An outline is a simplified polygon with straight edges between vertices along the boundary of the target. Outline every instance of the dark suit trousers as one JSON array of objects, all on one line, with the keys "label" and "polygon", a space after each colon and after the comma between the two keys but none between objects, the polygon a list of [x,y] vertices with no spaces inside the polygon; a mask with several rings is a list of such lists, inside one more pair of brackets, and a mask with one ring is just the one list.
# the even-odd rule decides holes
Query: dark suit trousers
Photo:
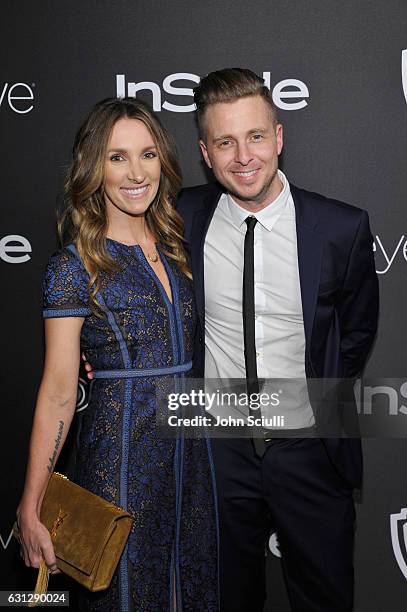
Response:
[{"label": "dark suit trousers", "polygon": [[220,566],[221,612],[261,612],[265,599],[265,549],[272,525],[277,532],[282,557],[283,569],[292,611],[297,612],[351,612],[353,599],[353,551],[355,514],[351,486],[339,475],[328,456],[321,440],[312,438],[276,439],[269,443],[265,454],[261,460],[254,453],[252,441],[247,439],[214,439],[213,444],[219,502],[220,526]]}]

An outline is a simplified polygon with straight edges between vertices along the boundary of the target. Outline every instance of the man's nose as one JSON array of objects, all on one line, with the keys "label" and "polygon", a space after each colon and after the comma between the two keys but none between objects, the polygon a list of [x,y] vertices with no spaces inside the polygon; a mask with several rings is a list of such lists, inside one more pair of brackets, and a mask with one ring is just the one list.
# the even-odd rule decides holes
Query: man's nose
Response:
[{"label": "man's nose", "polygon": [[235,156],[235,161],[243,165],[248,165],[252,159],[254,157],[253,156],[250,150],[248,143],[244,142],[242,143],[237,143],[237,145],[235,151],[236,155]]}]

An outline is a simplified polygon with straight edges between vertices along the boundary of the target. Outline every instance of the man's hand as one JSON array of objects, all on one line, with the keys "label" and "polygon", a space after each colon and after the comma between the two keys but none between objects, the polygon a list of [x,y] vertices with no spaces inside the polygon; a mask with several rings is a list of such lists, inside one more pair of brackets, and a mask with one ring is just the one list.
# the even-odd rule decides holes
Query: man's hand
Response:
[{"label": "man's hand", "polygon": [[93,380],[93,369],[91,365],[86,359],[86,356],[83,352],[82,354],[82,358],[84,362],[84,367],[86,371],[88,380]]}]

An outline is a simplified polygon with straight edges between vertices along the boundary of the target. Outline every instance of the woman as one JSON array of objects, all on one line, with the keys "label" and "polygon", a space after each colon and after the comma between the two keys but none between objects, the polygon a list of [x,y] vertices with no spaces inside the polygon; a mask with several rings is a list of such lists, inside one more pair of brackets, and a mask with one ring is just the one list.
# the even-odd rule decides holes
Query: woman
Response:
[{"label": "woman", "polygon": [[106,100],[96,105],[76,136],[72,165],[66,183],[67,208],[60,224],[61,235],[68,233],[71,243],[51,257],[45,277],[44,302],[46,349],[44,372],[38,395],[25,488],[18,510],[23,554],[26,564],[37,568],[42,555],[51,571],[56,571],[56,561],[48,531],[39,521],[40,505],[46,486],[69,428],[75,408],[80,352],[84,350],[95,371],[91,401],[83,417],[74,480],[83,487],[128,510],[136,520],[110,588],[100,593],[83,593],[80,609],[162,612],[168,610],[217,611],[217,552],[213,476],[207,441],[160,439],[155,424],[155,389],[161,381],[185,376],[191,366],[195,318],[191,279],[182,239],[182,221],[172,206],[182,181],[171,138],[147,105],[132,98]]}]

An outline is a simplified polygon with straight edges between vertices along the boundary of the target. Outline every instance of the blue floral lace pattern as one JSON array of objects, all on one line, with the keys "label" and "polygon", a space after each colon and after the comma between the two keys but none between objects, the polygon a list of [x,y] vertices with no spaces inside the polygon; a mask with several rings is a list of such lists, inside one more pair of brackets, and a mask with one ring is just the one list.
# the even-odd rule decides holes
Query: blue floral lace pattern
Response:
[{"label": "blue floral lace pattern", "polygon": [[[157,377],[147,376],[128,380],[122,378],[94,380],[90,403],[83,417],[76,463],[76,483],[119,505],[125,493],[128,510],[135,519],[123,559],[109,589],[100,593],[81,593],[81,610],[163,612],[172,611],[172,587],[175,574],[178,582],[178,612],[216,612],[218,607],[217,546],[214,487],[206,440],[182,440],[182,463],[176,461],[180,443],[159,437],[155,424]],[[196,318],[191,283],[171,261],[162,257],[170,279],[174,303],[170,303],[139,247],[131,247],[109,240],[107,246],[119,269],[112,274],[102,276],[100,293],[110,314],[101,318],[92,313],[89,305],[88,276],[79,259],[68,249],[63,249],[50,258],[44,282],[44,317],[85,316],[81,334],[81,346],[95,370],[120,370],[126,367],[118,337],[123,339],[131,368],[144,369],[168,367],[191,360]],[[183,487],[178,491],[175,474],[181,469]],[[180,511],[176,515],[177,495],[181,498]],[[128,427],[125,426],[124,414],[128,414]]]}]

